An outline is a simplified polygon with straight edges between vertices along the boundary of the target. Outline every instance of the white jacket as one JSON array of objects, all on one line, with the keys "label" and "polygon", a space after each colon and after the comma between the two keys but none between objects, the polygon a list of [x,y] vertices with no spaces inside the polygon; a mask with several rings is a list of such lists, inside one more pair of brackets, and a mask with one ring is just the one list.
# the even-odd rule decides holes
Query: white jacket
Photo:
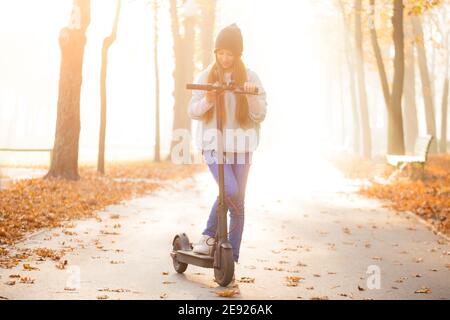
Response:
[{"label": "white jacket", "polygon": [[[266,93],[258,76],[254,71],[247,69],[248,81],[257,85],[259,92],[259,96],[246,95],[249,107],[249,116],[252,121],[252,126],[244,130],[235,119],[236,101],[235,95],[231,92],[227,91],[224,95],[225,99],[226,121],[223,126],[224,148],[224,152],[236,152],[238,153],[255,151],[259,143],[260,135],[260,124],[265,118],[267,111]],[[214,113],[212,120],[207,123],[202,120],[202,116],[214,105],[209,105],[206,100],[205,91],[193,90],[191,99],[188,108],[188,113],[191,119],[198,120],[196,132],[196,141],[197,147],[201,150],[217,150],[216,110]],[[197,76],[195,84],[207,84],[209,71],[212,67],[212,64]],[[232,73],[225,73],[225,81],[229,81]]]}]

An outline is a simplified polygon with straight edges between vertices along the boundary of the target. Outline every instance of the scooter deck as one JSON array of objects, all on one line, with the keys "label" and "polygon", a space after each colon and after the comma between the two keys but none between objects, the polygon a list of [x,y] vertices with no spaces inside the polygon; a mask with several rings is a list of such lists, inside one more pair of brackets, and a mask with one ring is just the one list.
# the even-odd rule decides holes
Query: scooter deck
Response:
[{"label": "scooter deck", "polygon": [[208,255],[204,255],[195,253],[191,250],[180,250],[176,251],[173,251],[171,254],[173,258],[176,254],[177,261],[188,264],[196,265],[202,267],[209,268],[213,268],[214,260],[214,258]]}]

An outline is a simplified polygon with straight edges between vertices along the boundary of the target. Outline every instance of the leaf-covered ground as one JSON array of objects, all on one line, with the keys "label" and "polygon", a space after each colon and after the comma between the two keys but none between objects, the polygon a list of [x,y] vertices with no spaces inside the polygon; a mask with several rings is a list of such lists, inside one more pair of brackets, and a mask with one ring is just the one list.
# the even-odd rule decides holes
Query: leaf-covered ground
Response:
[{"label": "leaf-covered ground", "polygon": [[[354,190],[355,181],[336,179],[339,175],[321,176],[325,172],[333,172],[326,161],[315,167],[300,166],[297,170],[289,171],[294,182],[307,176],[306,187],[318,181],[324,182],[312,188],[293,188],[290,184],[264,185],[268,192],[249,192],[246,207],[246,228],[241,248],[241,260],[236,266],[235,282],[223,289],[214,280],[214,271],[189,266],[184,277],[173,269],[170,252],[173,235],[184,231],[192,242],[198,241],[216,195],[216,183],[208,171],[182,181],[165,180],[161,189],[95,212],[99,219],[83,219],[64,222],[62,227],[40,232],[13,246],[5,246],[11,267],[0,268],[0,299],[122,299],[314,299],[449,299],[450,246],[446,240],[432,232],[417,220],[381,207],[379,203],[345,190]],[[268,162],[266,167],[255,168],[253,179],[267,180],[266,172],[273,164]],[[373,276],[378,273],[380,277],[380,288],[374,287]],[[250,179],[250,191],[261,182]]]},{"label": "leaf-covered ground", "polygon": [[[109,205],[144,194],[159,187],[159,183],[151,183],[144,180],[129,180],[116,178],[134,178],[166,180],[171,179],[185,179],[197,171],[206,169],[201,165],[178,165],[168,162],[157,163],[142,161],[133,162],[115,162],[107,164],[107,170],[104,176],[97,175],[93,166],[85,165],[80,168],[81,179],[77,181],[69,181],[61,179],[41,179],[43,178],[20,180],[11,184],[5,189],[0,191],[0,244],[13,244],[26,234],[44,228],[60,227],[63,222],[80,218],[95,217],[95,211],[104,208]],[[5,250],[0,251],[0,258],[4,254]]]},{"label": "leaf-covered ground", "polygon": [[354,178],[368,179],[372,182],[370,186],[361,187],[360,194],[373,198],[386,200],[386,206],[397,211],[406,211],[413,212],[433,225],[438,230],[450,236],[450,155],[430,155],[426,164],[424,178],[415,180],[406,178],[406,174],[388,184],[384,184],[376,183],[372,178],[377,175],[387,177],[393,170],[393,168],[385,164],[382,158],[369,161],[354,157],[346,156],[340,156],[333,159],[333,163],[344,172],[347,177]]}]

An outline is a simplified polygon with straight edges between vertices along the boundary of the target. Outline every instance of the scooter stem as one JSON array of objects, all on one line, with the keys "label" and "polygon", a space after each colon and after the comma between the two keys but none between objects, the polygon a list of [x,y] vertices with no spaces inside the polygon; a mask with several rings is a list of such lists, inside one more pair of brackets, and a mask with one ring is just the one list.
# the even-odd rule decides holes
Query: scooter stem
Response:
[{"label": "scooter stem", "polygon": [[224,170],[224,150],[223,127],[222,110],[219,108],[223,108],[224,106],[220,104],[220,97],[223,92],[221,89],[220,91],[216,91],[216,95],[215,97],[216,101],[215,105],[216,109],[216,122],[218,134],[217,145],[218,172],[219,174],[219,202],[217,207],[218,225],[218,232],[219,242],[226,241],[228,232],[227,227],[227,223],[226,208],[224,198],[225,193]]}]

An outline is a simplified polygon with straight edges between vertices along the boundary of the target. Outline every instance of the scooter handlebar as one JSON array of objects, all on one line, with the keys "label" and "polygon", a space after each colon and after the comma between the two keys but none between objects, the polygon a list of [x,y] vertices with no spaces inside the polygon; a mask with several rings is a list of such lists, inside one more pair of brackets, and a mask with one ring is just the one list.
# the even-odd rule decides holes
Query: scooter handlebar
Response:
[{"label": "scooter handlebar", "polygon": [[240,86],[215,85],[211,84],[187,84],[185,89],[192,90],[196,90],[207,91],[218,90],[231,91],[235,93],[236,94],[257,95],[259,94],[259,88],[256,88],[256,92],[252,92],[246,91]]}]

